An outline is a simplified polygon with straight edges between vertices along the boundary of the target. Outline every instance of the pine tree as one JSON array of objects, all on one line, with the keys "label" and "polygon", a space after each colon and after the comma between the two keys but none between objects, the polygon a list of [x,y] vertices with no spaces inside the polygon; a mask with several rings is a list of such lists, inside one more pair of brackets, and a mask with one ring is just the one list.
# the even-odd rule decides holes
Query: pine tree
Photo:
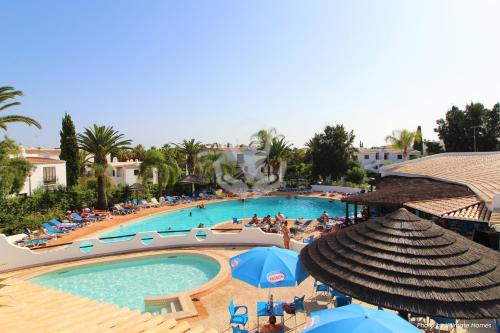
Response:
[{"label": "pine tree", "polygon": [[422,153],[423,155],[423,140],[422,135],[421,126],[419,125],[416,130],[414,138],[413,149],[418,151]]},{"label": "pine tree", "polygon": [[66,113],[62,121],[62,128],[60,132],[60,146],[61,150],[60,157],[61,159],[66,161],[66,175],[67,187],[71,187],[77,184],[79,175],[79,155],[78,146],[75,128],[74,124],[69,114]]}]

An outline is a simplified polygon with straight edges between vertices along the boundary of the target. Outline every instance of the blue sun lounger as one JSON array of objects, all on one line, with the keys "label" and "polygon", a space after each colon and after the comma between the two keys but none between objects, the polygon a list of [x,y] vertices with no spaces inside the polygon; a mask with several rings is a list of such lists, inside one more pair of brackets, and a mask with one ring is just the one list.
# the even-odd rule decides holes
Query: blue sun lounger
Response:
[{"label": "blue sun lounger", "polygon": [[94,217],[90,217],[84,218],[79,215],[80,214],[75,213],[71,213],[71,216],[78,222],[86,222],[85,220],[91,221],[93,222],[98,220],[98,219]]},{"label": "blue sun lounger", "polygon": [[61,234],[66,233],[69,231],[67,230],[59,230],[55,228],[49,224],[47,223],[43,223],[42,226],[47,230],[49,234]]},{"label": "blue sun lounger", "polygon": [[51,223],[57,228],[71,229],[71,230],[81,226],[83,224],[79,223],[62,223],[59,221],[55,219],[52,219],[48,222]]}]

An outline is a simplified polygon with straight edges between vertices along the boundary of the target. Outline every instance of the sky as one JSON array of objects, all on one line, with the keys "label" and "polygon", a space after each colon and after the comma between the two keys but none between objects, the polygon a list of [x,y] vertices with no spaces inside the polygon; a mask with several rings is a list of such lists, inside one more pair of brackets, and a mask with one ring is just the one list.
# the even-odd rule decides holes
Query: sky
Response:
[{"label": "sky", "polygon": [[500,1],[421,0],[411,1],[256,0],[250,1],[136,0],[10,1],[4,0],[0,14],[0,27],[4,32],[0,48],[0,86],[12,86],[23,91],[22,105],[2,114],[25,114],[42,122],[42,131],[18,123],[9,127],[7,135],[25,146],[58,147],[62,115],[67,112],[72,116],[78,131],[93,124],[110,125],[137,144],[156,146],[192,138],[208,143],[248,144],[251,135],[260,129],[274,127],[296,146],[300,146],[327,125],[342,124],[356,134],[356,144],[362,141],[365,147],[384,144],[384,138],[396,129],[422,127],[424,139],[436,139],[435,121],[454,105],[462,107],[471,101],[484,103],[488,108],[500,100]]}]

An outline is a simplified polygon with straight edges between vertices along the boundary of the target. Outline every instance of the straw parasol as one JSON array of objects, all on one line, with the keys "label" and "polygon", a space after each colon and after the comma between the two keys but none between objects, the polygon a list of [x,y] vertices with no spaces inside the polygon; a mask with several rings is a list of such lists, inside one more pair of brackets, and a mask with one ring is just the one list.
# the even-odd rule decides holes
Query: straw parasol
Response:
[{"label": "straw parasol", "polygon": [[133,184],[129,186],[128,185],[128,190],[133,191],[135,191],[140,192],[145,190],[145,186],[139,183],[135,183]]},{"label": "straw parasol", "polygon": [[204,183],[203,179],[193,174],[191,174],[186,176],[181,180],[177,183],[184,184],[191,184],[192,188],[192,193],[194,193],[195,189],[195,184],[202,184]]},{"label": "straw parasol", "polygon": [[300,256],[305,269],[315,278],[341,292],[366,302],[395,310],[409,312],[414,314],[462,319],[500,318],[500,253],[485,247],[457,234],[418,217],[402,208],[384,217],[377,218],[349,227],[323,238],[318,239],[302,250]]}]

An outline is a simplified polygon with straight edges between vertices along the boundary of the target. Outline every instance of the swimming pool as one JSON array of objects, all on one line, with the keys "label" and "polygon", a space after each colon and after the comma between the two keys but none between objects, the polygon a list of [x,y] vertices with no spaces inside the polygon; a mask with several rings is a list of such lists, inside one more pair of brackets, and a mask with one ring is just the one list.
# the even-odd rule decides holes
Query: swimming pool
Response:
[{"label": "swimming pool", "polygon": [[[128,235],[146,231],[189,230],[196,227],[202,222],[206,228],[222,222],[229,221],[234,217],[240,218],[249,218],[255,213],[261,218],[268,214],[273,217],[281,212],[288,218],[318,218],[324,211],[328,212],[330,216],[345,216],[345,204],[337,200],[331,200],[319,198],[309,198],[299,197],[295,198],[281,197],[265,197],[261,198],[248,199],[243,202],[239,201],[226,201],[208,204],[202,209],[195,207],[188,207],[175,211],[140,219],[105,232],[98,235],[100,237],[114,237],[122,235]],[[176,232],[174,233],[163,233],[162,236],[186,234],[186,232]],[[115,238],[111,241],[131,239],[131,237]],[[349,210],[352,218],[354,212],[351,206]]]},{"label": "swimming pool", "polygon": [[144,298],[153,296],[166,295],[177,293],[198,287],[214,278],[220,270],[220,265],[216,260],[205,256],[200,256],[193,254],[173,254],[144,257],[89,265],[57,271],[33,278],[30,282],[91,299],[134,309],[145,312]]}]

